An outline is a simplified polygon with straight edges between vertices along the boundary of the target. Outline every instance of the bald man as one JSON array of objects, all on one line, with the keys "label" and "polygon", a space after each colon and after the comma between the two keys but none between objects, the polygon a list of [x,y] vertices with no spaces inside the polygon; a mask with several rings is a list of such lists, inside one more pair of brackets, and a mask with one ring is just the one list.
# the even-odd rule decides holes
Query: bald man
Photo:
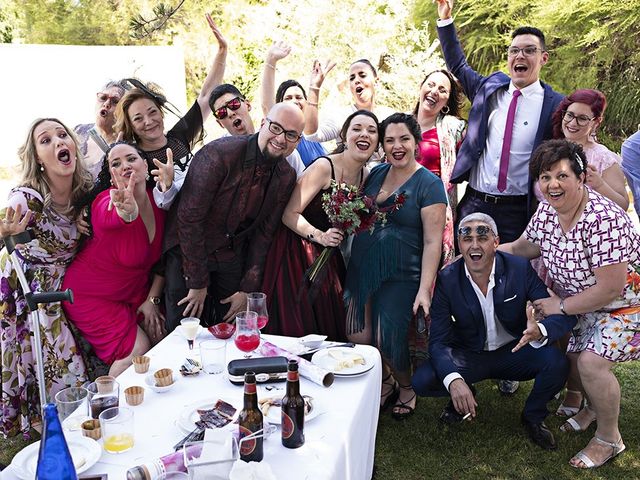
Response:
[{"label": "bald man", "polygon": [[[265,257],[284,210],[295,184],[297,174],[285,159],[296,148],[304,128],[304,117],[299,108],[292,104],[278,103],[270,110],[257,134],[226,137],[207,144],[193,158],[184,185],[178,211],[178,233],[183,256],[183,273],[187,292],[183,298],[172,298],[180,309],[177,321],[184,316],[197,316],[207,325],[227,320],[246,307],[246,292],[257,291],[261,286]],[[205,309],[205,298],[210,298]]]}]

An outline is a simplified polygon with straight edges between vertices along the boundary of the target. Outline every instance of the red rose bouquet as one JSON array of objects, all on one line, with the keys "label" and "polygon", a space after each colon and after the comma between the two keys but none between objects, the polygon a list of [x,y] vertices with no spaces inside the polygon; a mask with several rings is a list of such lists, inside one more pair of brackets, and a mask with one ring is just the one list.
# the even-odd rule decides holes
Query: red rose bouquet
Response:
[{"label": "red rose bouquet", "polygon": [[[345,236],[362,232],[366,230],[372,232],[377,222],[384,224],[387,220],[387,214],[400,208],[404,203],[406,199],[404,192],[395,195],[394,203],[386,207],[379,207],[373,198],[363,194],[361,189],[357,186],[337,182],[332,179],[331,192],[323,194],[322,201],[324,210],[327,215],[332,226],[342,231]],[[328,262],[337,247],[325,247],[304,275],[306,281],[312,284],[316,281]]]}]

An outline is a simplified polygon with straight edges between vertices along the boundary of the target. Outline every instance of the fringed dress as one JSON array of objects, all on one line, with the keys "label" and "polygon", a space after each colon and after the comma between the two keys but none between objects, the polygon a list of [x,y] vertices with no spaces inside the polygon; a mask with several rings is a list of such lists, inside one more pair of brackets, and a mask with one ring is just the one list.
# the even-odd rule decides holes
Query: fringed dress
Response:
[{"label": "fringed dress", "polygon": [[[365,325],[364,308],[367,301],[371,300],[372,345],[376,345],[385,359],[395,370],[408,371],[410,364],[407,338],[408,326],[413,315],[412,308],[420,283],[423,246],[423,228],[420,209],[435,204],[447,204],[447,197],[441,180],[425,168],[420,168],[395,192],[404,194],[406,200],[400,209],[389,213],[385,224],[377,223],[372,233],[364,232],[355,237],[345,285],[345,303],[347,310],[347,334],[363,331]],[[364,193],[375,198],[391,166],[386,163],[373,168],[365,184]],[[393,194],[379,206],[391,206],[396,198]]]}]

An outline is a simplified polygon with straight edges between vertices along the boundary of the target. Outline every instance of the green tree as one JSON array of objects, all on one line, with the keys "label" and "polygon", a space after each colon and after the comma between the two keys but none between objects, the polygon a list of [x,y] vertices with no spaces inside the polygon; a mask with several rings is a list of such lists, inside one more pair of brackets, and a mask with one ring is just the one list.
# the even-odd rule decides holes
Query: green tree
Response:
[{"label": "green tree", "polygon": [[[454,7],[454,15],[460,38],[471,65],[481,73],[486,74],[497,69],[506,69],[505,46],[509,44],[511,31],[521,25],[536,25],[545,32],[551,59],[542,72],[543,79],[561,92],[569,93],[578,88],[595,88],[606,94],[609,103],[600,139],[612,149],[618,150],[622,139],[635,130],[640,117],[640,87],[638,66],[640,62],[640,0],[615,1],[611,0],[542,0],[535,2],[520,0],[459,0]],[[434,22],[437,17],[436,5],[417,1],[414,11],[414,21],[419,24],[426,19]]]}]

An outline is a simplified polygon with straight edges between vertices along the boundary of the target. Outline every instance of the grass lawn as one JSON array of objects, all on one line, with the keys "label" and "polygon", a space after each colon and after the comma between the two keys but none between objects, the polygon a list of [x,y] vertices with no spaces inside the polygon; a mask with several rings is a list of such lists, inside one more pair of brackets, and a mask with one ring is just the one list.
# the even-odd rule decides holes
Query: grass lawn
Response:
[{"label": "grass lawn", "polygon": [[[396,422],[388,412],[380,417],[376,448],[376,480],[473,479],[509,480],[514,479],[556,480],[567,479],[586,479],[627,480],[640,479],[640,402],[640,362],[618,365],[615,370],[622,386],[622,403],[620,419],[621,431],[628,450],[607,465],[593,471],[578,471],[568,465],[569,458],[586,445],[594,432],[595,424],[585,433],[563,434],[557,430],[563,421],[560,417],[549,416],[546,422],[556,436],[559,446],[556,452],[546,452],[530,442],[519,422],[521,411],[532,382],[522,383],[518,392],[510,398],[500,396],[495,385],[489,380],[478,385],[479,415],[473,422],[450,427],[439,423],[438,417],[447,399],[419,399],[416,413],[408,421]],[[12,458],[26,443],[20,438],[12,441],[0,440],[0,463],[9,464]],[[559,402],[551,402],[550,407],[556,408]]]},{"label": "grass lawn", "polygon": [[[415,414],[405,422],[396,422],[388,412],[382,415],[379,424],[376,446],[376,480],[471,479],[589,479],[640,479],[640,405],[637,400],[640,396],[640,364],[636,362],[617,366],[615,371],[622,387],[622,402],[620,419],[621,431],[627,450],[609,464],[593,471],[578,471],[567,464],[570,458],[588,443],[595,430],[595,422],[586,432],[570,434],[558,432],[563,419],[550,415],[545,422],[554,433],[559,449],[553,452],[544,451],[529,441],[518,420],[532,382],[522,383],[517,393],[511,398],[501,397],[494,382],[486,381],[478,385],[478,417],[473,421],[454,426],[444,426],[437,418],[448,399],[419,399]],[[548,405],[555,409],[559,403],[554,401]]]}]

